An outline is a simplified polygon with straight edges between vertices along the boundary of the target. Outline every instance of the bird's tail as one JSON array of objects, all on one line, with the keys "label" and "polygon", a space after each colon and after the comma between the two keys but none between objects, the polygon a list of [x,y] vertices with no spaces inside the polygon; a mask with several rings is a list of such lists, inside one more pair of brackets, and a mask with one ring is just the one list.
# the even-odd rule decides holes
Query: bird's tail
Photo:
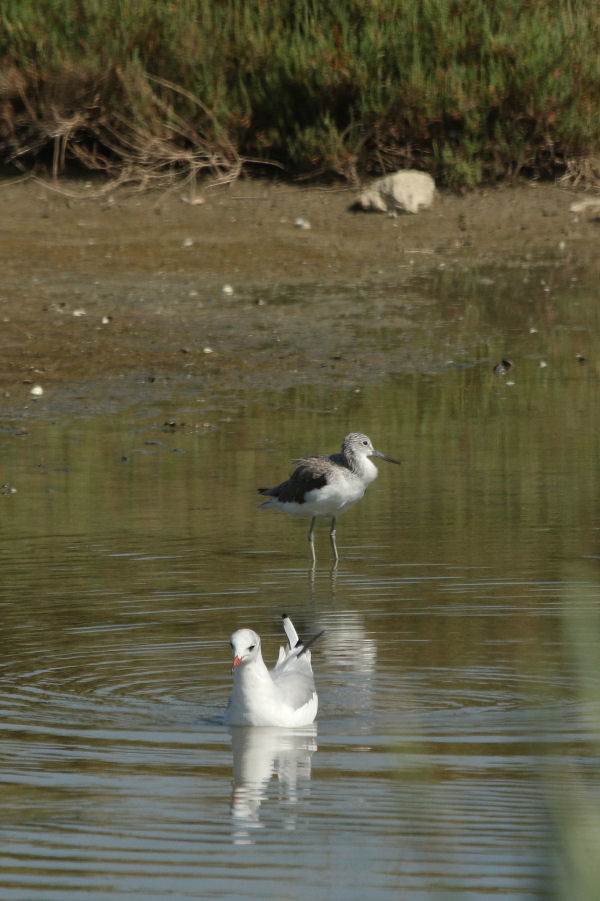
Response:
[{"label": "bird's tail", "polygon": [[287,614],[282,615],[284,630],[288,639],[289,644],[291,651],[296,650],[298,657],[307,652],[308,650],[324,632],[324,629],[308,641],[306,645],[298,635],[292,622]]},{"label": "bird's tail", "polygon": [[302,639],[298,635],[291,620],[287,614],[283,614],[282,617],[284,630],[289,642],[290,650],[303,645]]}]

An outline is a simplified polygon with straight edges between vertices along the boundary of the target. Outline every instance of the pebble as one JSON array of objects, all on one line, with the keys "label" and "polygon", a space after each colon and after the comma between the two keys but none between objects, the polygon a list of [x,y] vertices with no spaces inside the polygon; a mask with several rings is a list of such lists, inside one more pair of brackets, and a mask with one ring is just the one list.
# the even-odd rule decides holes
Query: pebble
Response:
[{"label": "pebble", "polygon": [[504,358],[501,362],[495,365],[493,371],[496,376],[500,377],[505,376],[512,367],[512,362]]},{"label": "pebble", "polygon": [[230,284],[224,284],[222,288],[222,293],[225,295],[230,296],[234,294],[234,289],[232,285]]},{"label": "pebble", "polygon": [[35,384],[30,390],[30,394],[35,397],[39,397],[43,395],[44,394],[44,390],[42,386],[38,384]]},{"label": "pebble", "polygon": [[311,228],[311,225],[309,221],[301,217],[297,217],[294,221],[294,226],[302,229],[307,230]]}]

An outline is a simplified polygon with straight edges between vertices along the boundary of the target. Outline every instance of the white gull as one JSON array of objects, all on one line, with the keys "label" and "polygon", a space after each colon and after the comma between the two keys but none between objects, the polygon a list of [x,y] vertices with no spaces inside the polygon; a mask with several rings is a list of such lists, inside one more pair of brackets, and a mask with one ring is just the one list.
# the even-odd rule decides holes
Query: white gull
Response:
[{"label": "white gull", "polygon": [[261,640],[258,634],[251,629],[243,628],[232,634],[230,641],[234,656],[232,670],[234,677],[232,692],[224,718],[225,725],[300,727],[311,724],[315,719],[318,708],[318,698],[314,681],[309,646],[320,636],[318,635],[305,645],[299,637],[288,615],[283,615],[283,626],[290,645],[286,648],[280,647],[278,661],[270,672],[264,663],[261,652]]}]

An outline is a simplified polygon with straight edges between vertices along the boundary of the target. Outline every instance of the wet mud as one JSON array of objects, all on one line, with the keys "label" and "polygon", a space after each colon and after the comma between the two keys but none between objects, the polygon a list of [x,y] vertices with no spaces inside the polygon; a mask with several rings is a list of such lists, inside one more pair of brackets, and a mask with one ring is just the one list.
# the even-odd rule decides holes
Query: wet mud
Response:
[{"label": "wet mud", "polygon": [[0,395],[5,416],[33,404],[49,404],[54,396],[92,411],[109,393],[119,403],[135,403],[154,384],[188,384],[192,389],[222,391],[321,383],[350,385],[389,371],[411,370],[417,348],[386,341],[386,332],[402,330],[408,296],[412,307],[428,301],[422,278],[445,267],[467,270],[549,264],[563,277],[599,275],[600,222],[593,212],[573,213],[570,208],[583,194],[556,186],[529,183],[457,196],[438,194],[433,211],[393,216],[352,212],[353,191],[241,180],[231,186],[210,188],[191,199],[185,186],[161,193],[98,195],[97,185],[66,181],[51,185],[32,180],[0,183],[1,328]]}]

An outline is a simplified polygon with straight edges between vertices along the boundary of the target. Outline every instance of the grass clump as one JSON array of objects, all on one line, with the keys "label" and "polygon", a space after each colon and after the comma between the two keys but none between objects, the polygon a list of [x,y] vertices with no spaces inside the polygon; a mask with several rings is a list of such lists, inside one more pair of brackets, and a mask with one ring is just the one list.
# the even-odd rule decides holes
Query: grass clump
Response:
[{"label": "grass clump", "polygon": [[0,16],[0,160],[25,165],[51,151],[54,173],[72,159],[122,177],[163,178],[185,171],[193,177],[204,168],[230,178],[249,160],[280,165],[293,175],[340,174],[349,179],[411,165],[430,171],[440,183],[459,188],[526,172],[536,176],[595,174],[600,153],[600,8],[585,0],[335,0],[137,0],[47,0],[5,0]]}]

